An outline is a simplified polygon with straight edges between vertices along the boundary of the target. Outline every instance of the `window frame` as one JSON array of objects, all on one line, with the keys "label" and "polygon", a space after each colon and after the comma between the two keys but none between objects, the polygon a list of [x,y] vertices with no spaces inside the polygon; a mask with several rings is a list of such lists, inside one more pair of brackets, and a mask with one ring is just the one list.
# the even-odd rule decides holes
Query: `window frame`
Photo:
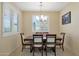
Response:
[{"label": "window frame", "polygon": [[[18,13],[12,10],[13,12],[10,14],[12,15],[11,18],[11,24],[12,22],[11,27],[11,32],[19,32],[19,17]],[[13,31],[13,27],[14,23],[13,25],[14,21],[15,13],[17,18],[16,19],[17,23],[17,27],[16,31]]]},{"label": "window frame", "polygon": [[5,8],[5,4],[3,2],[2,7],[2,17],[3,21],[2,22],[3,26],[2,24],[3,30],[2,28],[3,33],[6,33],[11,32],[11,21],[12,23],[11,18],[11,8],[9,8],[8,4],[6,7],[8,7],[8,8],[10,15],[9,14],[10,18],[9,16],[10,20],[10,30],[9,28],[10,31],[5,32],[4,25],[4,16],[5,12],[4,14],[5,10],[4,8]]},{"label": "window frame", "polygon": [[35,16],[39,16],[40,17],[42,15],[33,15],[32,18],[32,32],[49,32],[50,29],[49,24],[49,16],[47,15],[43,15],[48,17],[47,21],[48,19],[48,24],[47,28],[48,26],[48,31],[35,31],[33,27],[33,17]]},{"label": "window frame", "polygon": [[[5,37],[6,37],[19,33],[19,22],[20,24],[19,19],[19,13],[14,9],[9,6],[9,4],[8,4],[4,2],[4,4],[3,2],[1,8],[2,6],[2,12],[1,17],[2,15],[2,26],[1,24],[2,28],[1,30],[2,32],[2,36]],[[3,15],[4,17],[3,13],[3,9],[4,5],[7,5],[10,10],[9,11],[11,12],[13,10],[16,14],[17,12],[17,25],[18,23],[17,27],[17,31],[15,32],[16,31],[12,31],[12,16],[11,16],[10,17],[10,31],[8,32],[4,32],[4,29],[3,24],[4,26],[3,21]],[[10,15],[12,14],[10,12]]]}]

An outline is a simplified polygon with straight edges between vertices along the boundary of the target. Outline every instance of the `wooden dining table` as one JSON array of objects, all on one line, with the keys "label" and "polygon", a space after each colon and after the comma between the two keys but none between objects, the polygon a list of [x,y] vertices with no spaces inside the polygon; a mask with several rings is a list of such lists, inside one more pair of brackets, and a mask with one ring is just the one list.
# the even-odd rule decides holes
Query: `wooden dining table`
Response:
[{"label": "wooden dining table", "polygon": [[[26,41],[32,41],[33,40],[33,36],[28,36],[23,40]],[[46,37],[43,37],[43,40],[46,40]]]},{"label": "wooden dining table", "polygon": [[[33,39],[33,35],[29,36],[28,36],[23,40],[26,41],[30,41],[31,43],[30,48],[31,46],[31,53],[33,49],[32,48]],[[43,36],[43,44],[45,47],[46,40],[46,36]],[[44,49],[45,51],[45,48]]]},{"label": "wooden dining table", "polygon": [[[28,36],[23,40],[26,41],[32,41],[33,40],[33,36]],[[56,40],[60,40],[61,42],[62,39],[58,37],[57,36]],[[44,42],[46,39],[46,37],[43,37]]]}]

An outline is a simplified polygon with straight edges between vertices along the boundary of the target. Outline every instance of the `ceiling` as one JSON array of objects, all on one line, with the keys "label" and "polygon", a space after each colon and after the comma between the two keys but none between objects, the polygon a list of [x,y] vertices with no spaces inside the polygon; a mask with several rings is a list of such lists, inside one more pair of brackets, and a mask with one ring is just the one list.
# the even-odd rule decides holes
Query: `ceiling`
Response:
[{"label": "ceiling", "polygon": [[[59,11],[69,3],[67,2],[41,2],[43,3],[37,2],[14,2],[14,3],[17,7],[23,11],[41,11],[39,10],[44,11]],[[40,6],[41,5],[43,6]]]}]

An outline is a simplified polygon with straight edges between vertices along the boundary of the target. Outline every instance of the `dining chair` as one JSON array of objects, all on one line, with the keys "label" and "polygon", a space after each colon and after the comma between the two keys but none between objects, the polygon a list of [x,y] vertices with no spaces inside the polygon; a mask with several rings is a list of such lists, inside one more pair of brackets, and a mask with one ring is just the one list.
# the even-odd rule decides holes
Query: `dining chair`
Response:
[{"label": "dining chair", "polygon": [[40,50],[42,55],[43,57],[43,35],[39,35],[33,34],[33,57],[35,54],[34,55],[35,52],[35,48],[40,49],[42,50]]},{"label": "dining chair", "polygon": [[47,34],[46,37],[46,45],[45,43],[46,47],[46,57],[47,55],[47,49],[50,48],[51,48],[54,53],[55,57],[56,55],[56,34]]},{"label": "dining chair", "polygon": [[29,41],[23,41],[26,39],[24,35],[24,33],[20,33],[22,46],[22,51],[23,53],[23,49],[27,46],[30,46],[30,50],[31,52],[31,47],[32,43]]},{"label": "dining chair", "polygon": [[61,47],[64,52],[64,45],[65,33],[64,34],[63,32],[59,34],[61,35],[57,38],[56,39],[56,46],[60,46],[60,49]]}]

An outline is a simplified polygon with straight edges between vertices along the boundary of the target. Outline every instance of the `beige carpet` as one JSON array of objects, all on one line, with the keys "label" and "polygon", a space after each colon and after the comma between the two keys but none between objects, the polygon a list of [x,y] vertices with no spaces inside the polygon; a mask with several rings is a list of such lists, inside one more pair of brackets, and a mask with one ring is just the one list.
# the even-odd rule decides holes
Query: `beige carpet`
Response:
[{"label": "beige carpet", "polygon": [[[33,56],[33,53],[30,53],[30,49],[28,48],[24,49],[23,51],[23,53],[19,47],[18,49],[17,49],[9,55],[12,56]],[[73,52],[70,52],[70,51],[66,49],[63,51],[61,50],[63,49],[57,48],[56,51],[56,56],[71,56],[75,55],[71,53]],[[35,52],[35,56],[41,56],[41,54],[39,50],[36,50]],[[48,52],[48,56],[54,56],[54,54],[52,50],[49,50]],[[45,52],[44,50],[43,56],[45,56]]]},{"label": "beige carpet", "polygon": [[[24,49],[22,53],[20,54],[23,56],[33,56],[33,53],[30,53],[30,49],[28,48],[29,49]],[[34,54],[36,55],[34,56],[41,56],[41,51],[40,51],[37,49],[36,49]],[[53,51],[49,49],[47,53],[48,56],[54,56],[54,52]],[[58,51],[60,49],[55,50],[57,51],[56,54],[62,56],[63,55],[62,50]],[[43,55],[46,56],[45,52],[46,53],[47,52],[43,51]]]}]

